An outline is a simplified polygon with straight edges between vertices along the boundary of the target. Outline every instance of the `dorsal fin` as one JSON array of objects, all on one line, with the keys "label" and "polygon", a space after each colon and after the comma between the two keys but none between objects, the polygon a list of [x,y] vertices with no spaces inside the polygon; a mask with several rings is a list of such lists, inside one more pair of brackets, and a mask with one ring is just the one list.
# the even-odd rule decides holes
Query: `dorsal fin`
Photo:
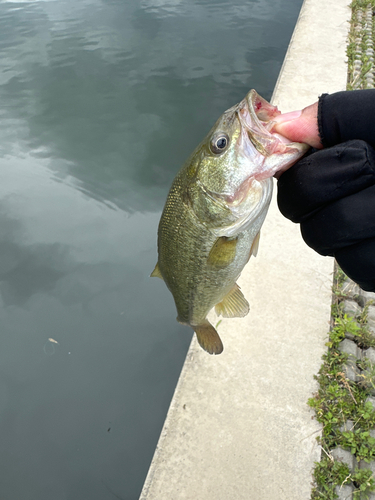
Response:
[{"label": "dorsal fin", "polygon": [[151,277],[157,277],[163,280],[164,279],[160,271],[160,269],[158,263],[157,263],[153,271],[150,276]]},{"label": "dorsal fin", "polygon": [[231,290],[215,307],[215,311],[217,315],[221,315],[227,318],[239,317],[243,317],[247,315],[250,309],[249,304],[236,283]]}]

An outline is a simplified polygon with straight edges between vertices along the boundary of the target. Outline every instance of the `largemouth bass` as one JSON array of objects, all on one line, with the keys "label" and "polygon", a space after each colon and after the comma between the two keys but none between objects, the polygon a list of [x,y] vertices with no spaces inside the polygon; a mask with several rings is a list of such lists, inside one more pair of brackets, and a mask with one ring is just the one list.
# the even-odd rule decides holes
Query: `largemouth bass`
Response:
[{"label": "largemouth bass", "polygon": [[278,171],[293,163],[307,151],[308,146],[300,143],[289,143],[285,138],[272,133],[273,118],[281,112],[257,94],[255,90],[251,90],[241,102],[224,112],[203,141],[195,150],[175,177],[167,198],[158,229],[158,262],[151,276],[162,278],[173,295],[178,313],[177,320],[193,328],[202,348],[212,355],[222,353],[223,345],[217,331],[205,317],[214,306],[217,314],[227,318],[247,316],[249,305],[236,282],[251,255],[257,255],[260,231],[271,200],[273,183],[272,176]]}]

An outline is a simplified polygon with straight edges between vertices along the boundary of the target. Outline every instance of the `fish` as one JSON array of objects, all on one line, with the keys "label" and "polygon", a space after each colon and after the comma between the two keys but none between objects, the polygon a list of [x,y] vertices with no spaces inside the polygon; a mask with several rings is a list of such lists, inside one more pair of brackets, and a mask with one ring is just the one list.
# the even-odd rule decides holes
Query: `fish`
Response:
[{"label": "fish", "polygon": [[273,184],[272,175],[296,162],[310,148],[306,144],[290,142],[285,138],[273,132],[274,118],[281,112],[252,89],[243,100],[223,113],[205,138],[192,153],[173,180],[158,226],[158,261],[150,276],[162,278],[173,296],[177,311],[177,321],[191,327],[195,332],[200,346],[210,354],[220,354],[223,350],[223,344],[214,326],[208,321],[207,315],[214,307],[216,314],[225,318],[244,317],[249,313],[249,304],[237,283],[240,274],[252,255],[257,256],[261,227],[265,219],[272,195]]}]

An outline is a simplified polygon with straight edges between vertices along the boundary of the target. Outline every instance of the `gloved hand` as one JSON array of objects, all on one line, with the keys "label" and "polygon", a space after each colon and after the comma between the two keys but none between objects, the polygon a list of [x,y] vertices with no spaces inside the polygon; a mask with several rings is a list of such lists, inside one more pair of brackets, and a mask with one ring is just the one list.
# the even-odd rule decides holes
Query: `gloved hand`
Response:
[{"label": "gloved hand", "polygon": [[[324,148],[319,150],[313,149],[296,164],[280,176],[278,183],[278,204],[283,215],[295,222],[300,223],[302,236],[308,245],[322,255],[334,256],[343,271],[363,289],[369,291],[375,291],[375,151],[371,145],[361,139],[365,139],[375,145],[375,128],[372,123],[375,112],[375,91],[369,90],[323,95],[315,106],[315,115],[310,113],[311,122],[315,121],[315,129],[306,122],[306,112],[302,112],[297,118],[283,122],[283,114],[276,131],[296,141],[295,134],[300,134],[299,140]],[[366,112],[361,114],[357,111],[366,104]],[[304,121],[300,127],[297,122],[303,117]],[[300,137],[306,132],[311,136]]]},{"label": "gloved hand", "polygon": [[278,203],[281,213],[292,221],[300,224],[302,236],[308,245],[322,255],[334,256],[343,271],[363,289],[369,291],[375,291],[375,150],[364,141],[354,140],[322,150],[314,150],[282,175],[278,182]]}]

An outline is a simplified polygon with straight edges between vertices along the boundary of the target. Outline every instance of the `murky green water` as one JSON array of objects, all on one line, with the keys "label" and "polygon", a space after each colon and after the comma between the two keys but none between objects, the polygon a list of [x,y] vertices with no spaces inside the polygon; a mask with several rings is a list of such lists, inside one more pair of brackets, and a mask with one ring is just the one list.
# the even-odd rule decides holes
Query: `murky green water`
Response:
[{"label": "murky green water", "polygon": [[191,337],[191,330],[176,323],[173,299],[161,281],[148,279],[156,261],[156,233],[158,220],[169,185],[180,165],[222,112],[242,98],[252,86],[264,97],[270,98],[302,0],[214,0],[64,0],[13,2],[0,1],[0,470],[0,500],[136,500],[140,492]]}]

